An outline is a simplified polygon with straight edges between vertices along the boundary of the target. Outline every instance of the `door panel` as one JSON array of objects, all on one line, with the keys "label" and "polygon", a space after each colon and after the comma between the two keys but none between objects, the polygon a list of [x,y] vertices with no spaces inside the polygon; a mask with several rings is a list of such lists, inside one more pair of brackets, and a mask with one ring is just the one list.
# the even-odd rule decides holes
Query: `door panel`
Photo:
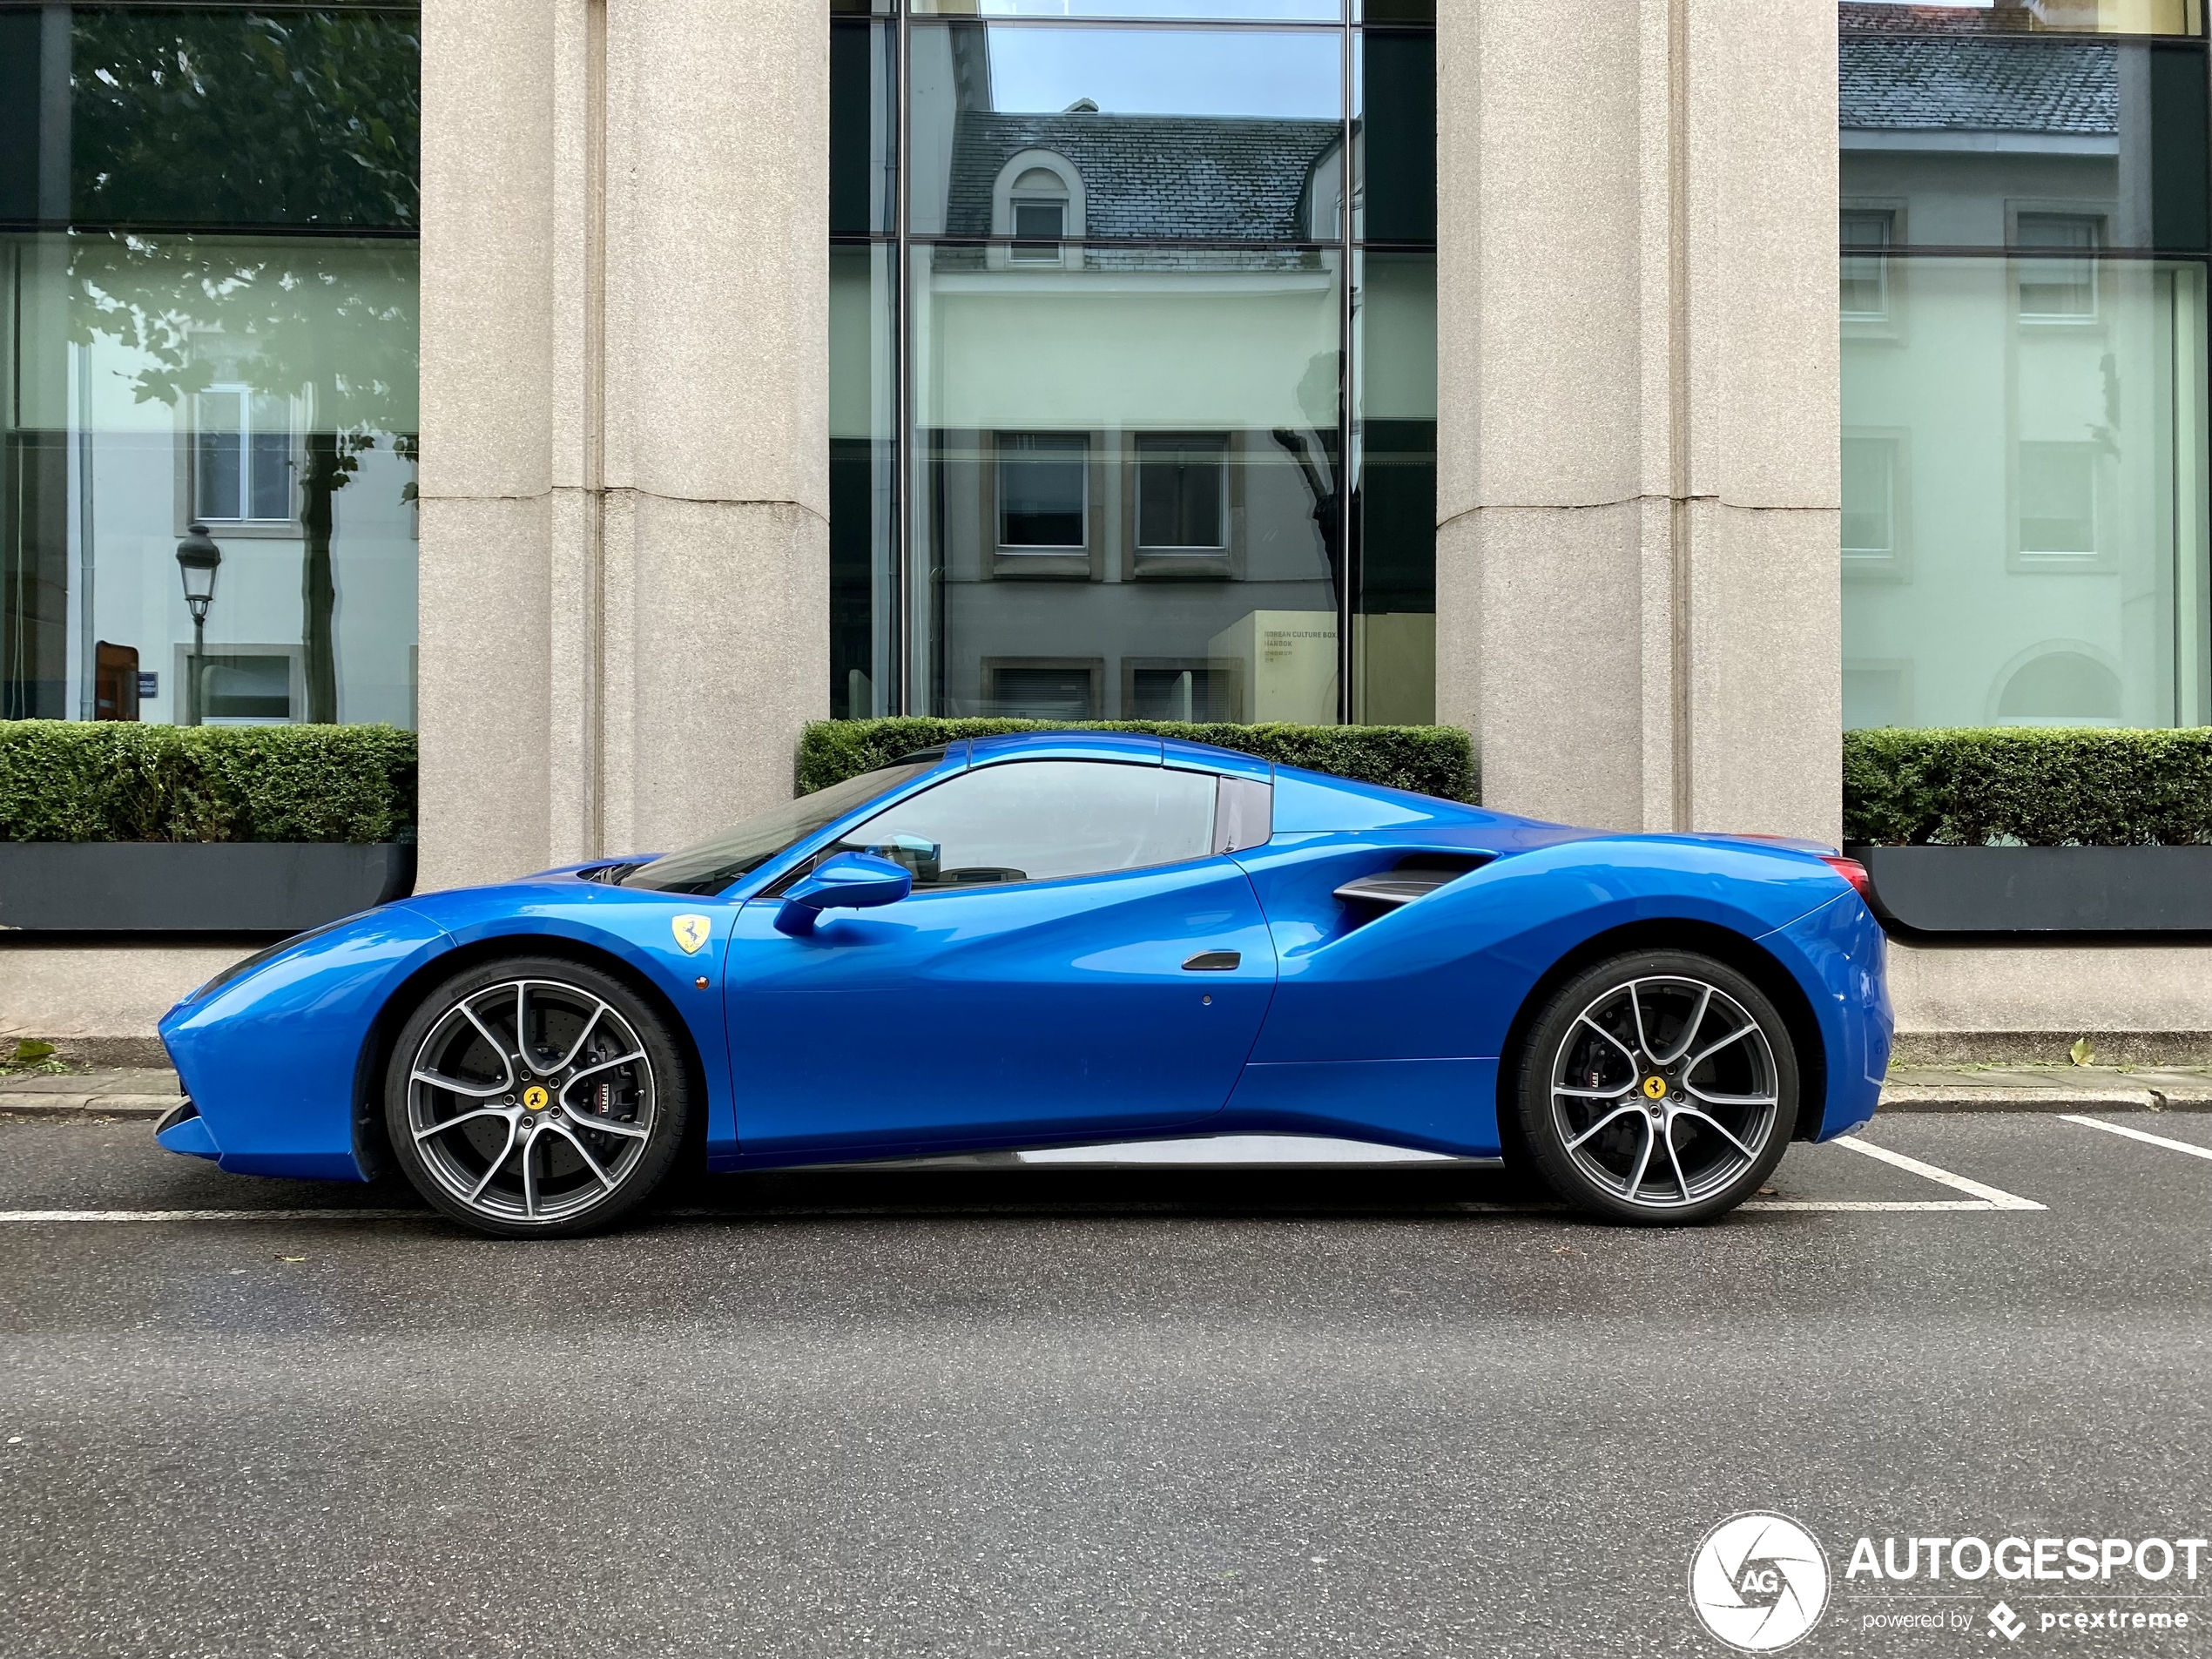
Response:
[{"label": "door panel", "polygon": [[[1258,1034],[1276,981],[1273,947],[1248,878],[1228,857],[1171,866],[1027,884],[918,890],[900,903],[870,911],[827,911],[812,935],[793,939],[774,930],[775,899],[750,900],[738,914],[725,981],[741,1150],[749,1154],[1102,1139],[1197,1122],[1221,1110]],[[1203,953],[1236,953],[1235,968],[1193,972],[1183,964]]]}]

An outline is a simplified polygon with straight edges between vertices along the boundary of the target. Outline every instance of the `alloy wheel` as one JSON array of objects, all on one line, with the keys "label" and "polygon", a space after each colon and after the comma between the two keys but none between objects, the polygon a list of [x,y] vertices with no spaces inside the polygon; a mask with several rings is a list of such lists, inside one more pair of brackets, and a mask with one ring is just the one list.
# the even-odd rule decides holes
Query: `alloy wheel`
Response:
[{"label": "alloy wheel", "polygon": [[608,1000],[583,987],[553,979],[529,976],[481,987],[456,998],[432,1023],[409,1061],[405,1126],[422,1165],[448,1197],[474,1216],[509,1225],[570,1221],[614,1197],[644,1159],[656,1124],[657,1091],[652,1063],[638,1031]]},{"label": "alloy wheel", "polygon": [[1605,990],[1580,1010],[1560,1044],[1550,1072],[1551,1110],[1561,1147],[1582,1175],[1611,1197],[1647,1210],[1685,1209],[1728,1187],[1759,1161],[1776,1131],[1779,1097],[1776,1057],[1767,1033],[1743,1004],[1721,988],[1695,977],[1672,974],[1630,979]]}]

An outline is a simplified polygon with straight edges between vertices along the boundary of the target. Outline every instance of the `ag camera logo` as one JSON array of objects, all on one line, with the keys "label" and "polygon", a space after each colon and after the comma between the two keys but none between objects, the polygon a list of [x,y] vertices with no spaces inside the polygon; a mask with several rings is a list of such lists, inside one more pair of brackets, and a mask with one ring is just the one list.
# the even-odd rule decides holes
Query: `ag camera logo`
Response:
[{"label": "ag camera logo", "polygon": [[1689,1586],[1691,1606],[1709,1634],[1739,1652],[1764,1653],[1788,1648],[1811,1632],[1825,1609],[1831,1575],[1824,1551],[1807,1530],[1784,1515],[1751,1511],[1729,1518],[1707,1534],[1692,1556]]}]

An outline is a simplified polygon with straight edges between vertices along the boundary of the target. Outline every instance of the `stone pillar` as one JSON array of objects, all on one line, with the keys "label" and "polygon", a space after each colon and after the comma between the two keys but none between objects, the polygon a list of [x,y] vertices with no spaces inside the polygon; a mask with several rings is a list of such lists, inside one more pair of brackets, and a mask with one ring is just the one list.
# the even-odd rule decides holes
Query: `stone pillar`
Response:
[{"label": "stone pillar", "polygon": [[496,879],[566,860],[673,846],[790,794],[799,727],[827,710],[827,28],[813,10],[758,0],[431,0],[424,17],[421,702],[424,887]]},{"label": "stone pillar", "polygon": [[1730,829],[1837,837],[1840,815],[1838,348],[1835,307],[1837,55],[1833,10],[1742,0],[1641,0],[1592,8],[1527,0],[1440,7],[1438,716],[1476,732],[1487,804],[1541,817],[1629,829]]}]

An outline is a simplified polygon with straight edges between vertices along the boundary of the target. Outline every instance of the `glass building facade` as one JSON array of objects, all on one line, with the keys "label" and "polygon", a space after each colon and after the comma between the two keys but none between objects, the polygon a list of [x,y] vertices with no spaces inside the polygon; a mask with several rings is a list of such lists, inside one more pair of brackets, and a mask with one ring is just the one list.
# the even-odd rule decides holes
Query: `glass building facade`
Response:
[{"label": "glass building facade", "polygon": [[1368,1],[1352,17],[1332,0],[921,0],[902,15],[858,6],[832,18],[832,712],[1339,723],[1426,721],[1433,717],[1435,429],[1434,56],[1430,7]]},{"label": "glass building facade", "polygon": [[1840,7],[1844,705],[1845,725],[2193,725],[2212,722],[2212,587],[2208,586],[2208,74],[2202,0],[2005,0],[1973,8],[1847,0]]},{"label": "glass building facade", "polygon": [[[165,723],[415,722],[417,564],[415,517],[420,44],[413,6],[0,5],[0,718],[132,719]],[[199,554],[197,626],[178,553],[189,538]]]}]

